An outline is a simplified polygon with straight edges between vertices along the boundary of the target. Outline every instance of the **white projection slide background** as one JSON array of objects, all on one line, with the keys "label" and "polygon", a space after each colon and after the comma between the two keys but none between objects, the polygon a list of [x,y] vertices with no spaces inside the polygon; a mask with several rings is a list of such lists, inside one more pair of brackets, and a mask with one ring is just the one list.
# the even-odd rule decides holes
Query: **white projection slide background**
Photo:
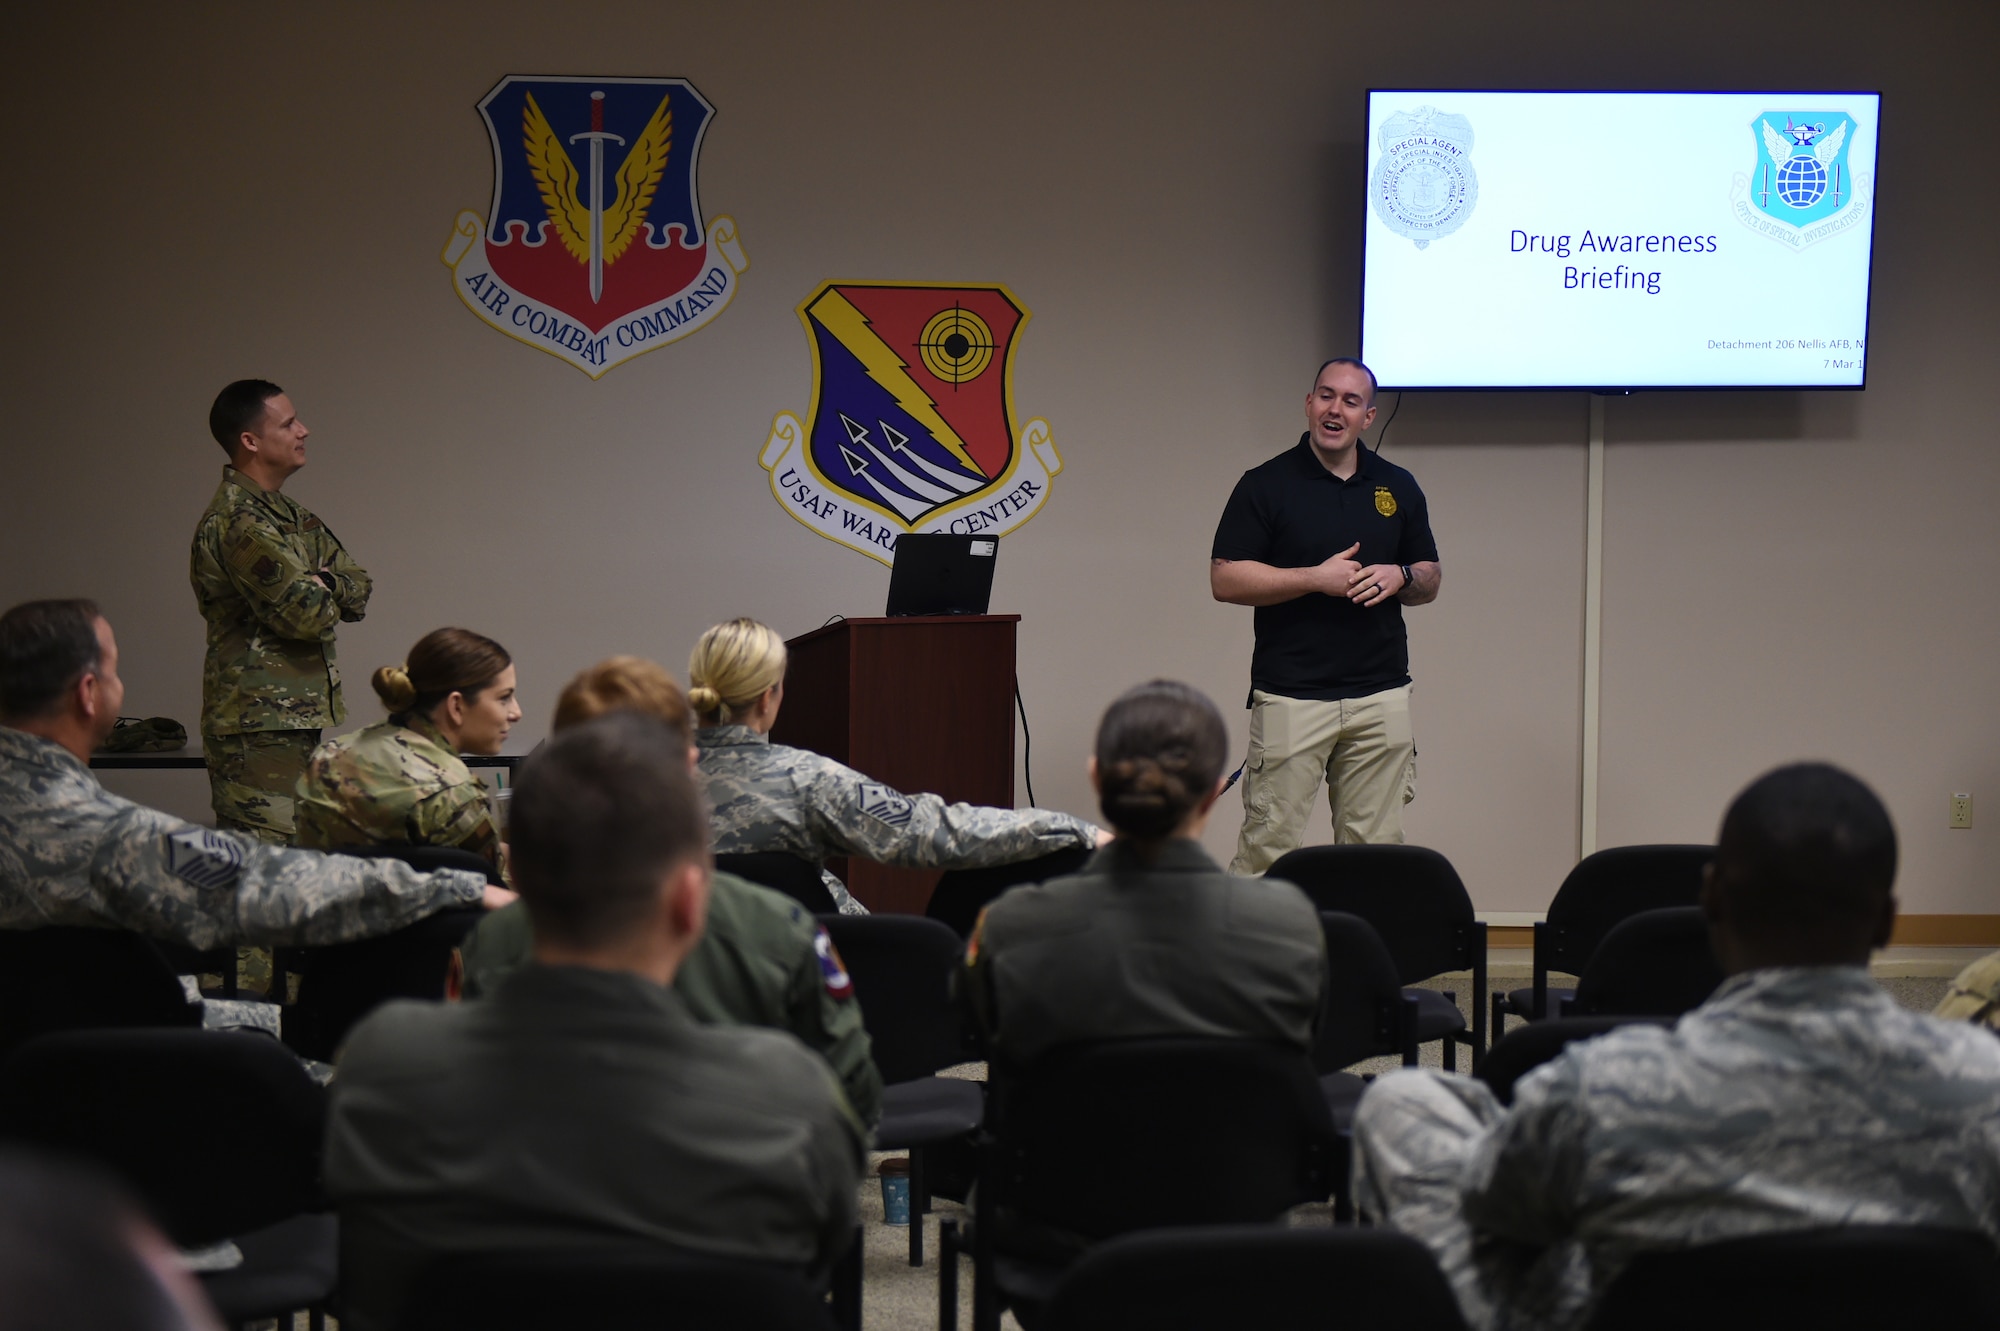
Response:
[{"label": "white projection slide background", "polygon": [[[1863,383],[1879,98],[1874,94],[1744,93],[1744,94],[1371,91],[1361,351],[1386,388],[1858,387]],[[1393,200],[1384,200],[1383,126],[1424,107],[1465,119],[1477,194],[1456,228],[1420,246],[1398,228]],[[1790,208],[1760,121],[1783,135],[1788,114],[1807,129],[1795,152],[1827,143],[1845,115],[1854,122],[1840,145],[1840,172],[1823,183],[1803,161],[1792,170],[1794,199],[1824,196],[1816,208]],[[1451,213],[1452,171],[1427,171],[1420,160],[1405,185],[1402,228],[1412,213]],[[1638,237],[1634,252],[1581,247]],[[1668,252],[1646,252],[1646,237],[1674,237]],[[1464,137],[1455,122],[1433,121],[1443,135]],[[1391,152],[1391,169],[1411,160],[1411,148]]]}]

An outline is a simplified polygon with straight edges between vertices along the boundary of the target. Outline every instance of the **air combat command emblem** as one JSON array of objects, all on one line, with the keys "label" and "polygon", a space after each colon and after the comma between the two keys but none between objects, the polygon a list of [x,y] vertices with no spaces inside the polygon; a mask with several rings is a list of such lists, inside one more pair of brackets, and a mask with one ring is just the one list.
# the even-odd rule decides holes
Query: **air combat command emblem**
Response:
[{"label": "air combat command emblem", "polygon": [[1478,181],[1469,156],[1475,138],[1468,118],[1426,106],[1392,115],[1382,125],[1378,137],[1382,152],[1369,183],[1375,214],[1390,231],[1413,241],[1419,250],[1462,226],[1477,205]]},{"label": "air combat command emblem", "polygon": [[831,540],[891,564],[897,539],[903,532],[949,532],[1000,536],[1019,527],[1039,511],[1062,464],[1046,421],[1036,419],[1017,429],[1011,389],[1012,354],[1028,314],[1004,286],[828,282],[797,308],[809,338],[815,370],[809,428],[790,412],[779,412],[759,458],[776,498],[795,519]]},{"label": "air combat command emblem", "polygon": [[627,359],[685,336],[711,321],[731,300],[747,261],[730,217],[704,222],[697,195],[697,155],[714,108],[684,79],[586,78],[508,76],[478,104],[494,149],[495,181],[490,217],[462,211],[443,255],[460,297],[475,314],[504,333],[570,362],[594,379]]},{"label": "air combat command emblem", "polygon": [[1864,219],[1869,176],[1855,174],[1847,163],[1858,125],[1846,112],[1800,111],[1762,113],[1751,126],[1756,156],[1752,174],[1735,174],[1731,194],[1731,206],[1740,223],[1797,251],[1856,226]]}]

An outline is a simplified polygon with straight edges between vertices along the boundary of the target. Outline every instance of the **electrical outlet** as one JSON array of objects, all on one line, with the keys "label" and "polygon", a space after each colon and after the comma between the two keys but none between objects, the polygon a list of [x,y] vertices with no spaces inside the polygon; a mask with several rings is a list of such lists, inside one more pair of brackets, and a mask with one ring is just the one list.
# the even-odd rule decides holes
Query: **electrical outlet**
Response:
[{"label": "electrical outlet", "polygon": [[1950,811],[1949,828],[1954,829],[1970,829],[1973,825],[1973,796],[1969,793],[1953,793],[1950,798]]}]

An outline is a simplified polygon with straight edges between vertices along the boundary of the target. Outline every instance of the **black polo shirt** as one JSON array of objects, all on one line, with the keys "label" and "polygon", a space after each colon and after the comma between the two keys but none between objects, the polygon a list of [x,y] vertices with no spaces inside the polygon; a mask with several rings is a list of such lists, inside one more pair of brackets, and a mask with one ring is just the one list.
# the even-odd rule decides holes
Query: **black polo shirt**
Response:
[{"label": "black polo shirt", "polygon": [[[1403,565],[1438,559],[1424,495],[1411,474],[1358,444],[1356,473],[1345,482],[1324,469],[1304,433],[1296,447],[1245,473],[1232,493],[1215,533],[1212,558],[1291,568],[1318,565],[1359,541],[1358,563]],[[1252,688],[1296,699],[1333,700],[1361,697],[1409,683],[1407,637],[1399,599],[1364,609],[1343,597],[1315,593],[1256,609]]]}]

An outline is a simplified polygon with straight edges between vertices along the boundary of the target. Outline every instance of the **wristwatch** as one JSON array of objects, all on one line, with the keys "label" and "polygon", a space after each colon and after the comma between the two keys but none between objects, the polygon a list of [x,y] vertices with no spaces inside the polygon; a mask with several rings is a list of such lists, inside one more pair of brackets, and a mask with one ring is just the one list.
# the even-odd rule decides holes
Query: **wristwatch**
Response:
[{"label": "wristwatch", "polygon": [[1407,588],[1413,584],[1413,579],[1411,566],[1407,564],[1400,565],[1400,570],[1404,579],[1404,587]]}]

